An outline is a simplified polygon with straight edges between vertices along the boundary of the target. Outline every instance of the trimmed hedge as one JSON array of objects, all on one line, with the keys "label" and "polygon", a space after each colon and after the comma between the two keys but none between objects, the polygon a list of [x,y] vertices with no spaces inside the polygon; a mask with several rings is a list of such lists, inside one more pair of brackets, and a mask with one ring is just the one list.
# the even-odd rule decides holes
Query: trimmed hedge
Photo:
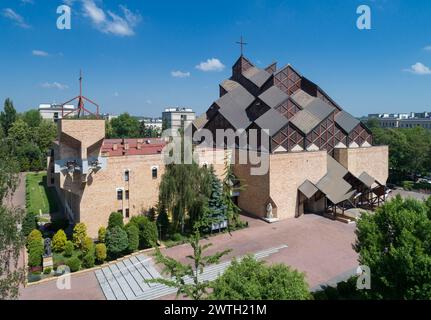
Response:
[{"label": "trimmed hedge", "polygon": [[71,257],[73,258],[68,259],[66,263],[66,264],[70,269],[71,272],[76,272],[80,270],[81,265],[81,261],[76,257]]}]

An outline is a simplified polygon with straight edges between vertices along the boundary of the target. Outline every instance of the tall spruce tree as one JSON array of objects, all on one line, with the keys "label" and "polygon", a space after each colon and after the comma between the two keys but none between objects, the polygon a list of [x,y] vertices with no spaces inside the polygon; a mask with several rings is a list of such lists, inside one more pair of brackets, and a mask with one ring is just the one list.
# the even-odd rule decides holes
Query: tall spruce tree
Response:
[{"label": "tall spruce tree", "polygon": [[12,102],[13,101],[8,98],[7,98],[4,103],[4,111],[1,112],[0,117],[0,123],[3,130],[6,136],[8,135],[9,130],[14,122],[15,122],[17,118],[17,114]]}]

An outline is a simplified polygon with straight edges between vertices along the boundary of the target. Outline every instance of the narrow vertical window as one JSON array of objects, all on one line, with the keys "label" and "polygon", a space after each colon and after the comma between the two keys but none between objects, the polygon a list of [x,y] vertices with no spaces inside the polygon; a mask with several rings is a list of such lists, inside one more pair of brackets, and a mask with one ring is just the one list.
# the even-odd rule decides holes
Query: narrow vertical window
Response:
[{"label": "narrow vertical window", "polygon": [[129,208],[128,207],[125,211],[126,218],[129,218],[130,214]]},{"label": "narrow vertical window", "polygon": [[125,171],[124,175],[124,179],[127,183],[129,180],[130,172],[127,170],[128,171]]},{"label": "narrow vertical window", "polygon": [[127,201],[129,198],[129,190],[126,190],[125,193],[125,197]]},{"label": "narrow vertical window", "polygon": [[122,200],[123,198],[123,190],[117,190],[117,200]]},{"label": "narrow vertical window", "polygon": [[157,168],[152,168],[152,177],[153,179],[157,179],[158,175],[158,172]]}]

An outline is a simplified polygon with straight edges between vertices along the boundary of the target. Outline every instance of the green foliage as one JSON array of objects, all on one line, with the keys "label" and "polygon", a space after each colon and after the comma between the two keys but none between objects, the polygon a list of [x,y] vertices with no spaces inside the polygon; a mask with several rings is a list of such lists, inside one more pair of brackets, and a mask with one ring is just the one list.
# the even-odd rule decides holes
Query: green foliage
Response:
[{"label": "green foliage", "polygon": [[232,193],[244,190],[245,186],[241,186],[241,181],[234,175],[233,171],[233,167],[228,160],[227,156],[225,159],[224,177],[223,182],[223,198],[226,208],[226,215],[228,219],[229,224],[228,225],[229,230],[236,227],[240,222],[239,215],[241,210],[235,203],[232,197]]},{"label": "green foliage", "polygon": [[140,232],[141,234],[140,241],[141,243],[143,248],[149,248],[154,246],[157,244],[158,236],[158,232],[157,227],[155,223],[148,220],[143,224],[143,228]]},{"label": "green foliage", "polygon": [[169,228],[169,218],[167,212],[167,210],[162,206],[158,206],[157,209],[158,214],[157,216],[156,223],[160,230],[162,238],[165,238],[168,232]]},{"label": "green foliage", "polygon": [[80,223],[76,224],[73,230],[73,237],[72,235],[73,242],[76,248],[81,249],[83,249],[84,241],[87,236],[87,229],[85,224],[83,223]]},{"label": "green foliage", "polygon": [[[10,155],[7,148],[4,147],[4,142],[0,135],[0,143],[2,144],[0,148],[0,300],[14,299],[18,297],[19,287],[24,282],[25,276],[24,268],[18,265],[21,250],[25,243],[26,238],[24,234],[31,231],[29,227],[27,231],[20,231],[18,226],[24,224],[24,213],[23,209],[7,207],[5,199],[8,196],[12,196],[16,188],[18,181],[18,164]],[[0,118],[1,125],[3,125],[4,118]],[[4,130],[0,126],[0,131]]]},{"label": "green foliage", "polygon": [[150,127],[152,126],[147,126],[143,120],[140,124],[140,137],[151,138],[155,138],[160,137],[161,133],[159,129],[155,128]]},{"label": "green foliage", "polygon": [[0,113],[0,124],[5,134],[8,135],[9,130],[12,126],[15,121],[16,121],[17,117],[16,111],[13,105],[13,102],[8,98],[7,98],[4,103],[4,109],[5,110]]},{"label": "green foliage", "polygon": [[336,286],[337,287],[325,286],[319,290],[313,293],[314,300],[361,300],[366,298],[363,294],[363,290],[357,290],[357,277],[353,276],[346,281],[339,282]]},{"label": "green foliage", "polygon": [[64,249],[64,255],[67,257],[71,257],[73,254],[74,249],[74,245],[73,242],[69,241],[66,241],[66,243]]},{"label": "green foliage", "polygon": [[95,250],[93,249],[91,250],[85,254],[82,260],[82,264],[84,268],[90,268],[94,267],[95,263]]},{"label": "green foliage", "polygon": [[59,230],[54,236],[52,240],[52,247],[53,251],[57,252],[61,252],[64,251],[67,240],[67,237],[64,231],[63,230]]},{"label": "green foliage", "polygon": [[150,221],[155,222],[156,220],[156,209],[153,207],[151,207],[148,211],[148,212],[147,216]]},{"label": "green foliage", "polygon": [[104,227],[100,227],[98,231],[98,240],[100,243],[104,243],[105,242],[106,232],[106,228]]},{"label": "green foliage", "polygon": [[108,225],[108,229],[113,229],[111,228],[118,227],[123,228],[124,226],[123,218],[123,214],[118,212],[112,212],[109,217]]},{"label": "green foliage", "polygon": [[67,260],[66,265],[69,267],[71,272],[76,272],[80,270],[81,266],[81,262],[79,258],[77,257],[71,257],[71,258]]},{"label": "green foliage", "polygon": [[41,232],[39,230],[35,229],[31,231],[27,238],[27,245],[28,245],[32,242],[37,241],[41,242],[43,241],[43,237]]},{"label": "green foliage", "polygon": [[402,183],[402,187],[406,190],[410,191],[413,190],[414,182],[412,181],[403,181]]},{"label": "green foliage", "polygon": [[116,226],[112,228],[108,228],[105,241],[108,253],[110,257],[115,258],[119,257],[120,256],[125,252],[128,247],[128,239],[126,231],[122,228],[118,226]]},{"label": "green foliage", "polygon": [[27,124],[27,123],[20,119],[19,119],[13,123],[9,130],[8,135],[11,140],[17,145],[21,146],[28,142],[30,139],[31,134],[30,129],[30,128]]},{"label": "green foliage", "polygon": [[27,242],[28,254],[28,264],[30,267],[34,267],[41,266],[42,262],[42,256],[44,252],[44,245],[42,236],[38,237],[38,235],[34,234],[33,236],[31,232],[28,238]]},{"label": "green foliage", "polygon": [[[43,173],[28,173],[26,176],[26,204],[27,212],[37,215],[41,212],[44,213],[55,213],[58,209],[57,201],[58,201],[56,193],[54,188],[47,188],[47,176],[46,172]],[[67,224],[62,226],[64,229],[69,225]],[[53,221],[53,224],[58,221]]]},{"label": "green foliage", "polygon": [[95,256],[98,263],[102,263],[106,260],[107,256],[107,249],[105,244],[103,243],[97,243],[95,247]]},{"label": "green foliage", "polygon": [[159,197],[159,207],[165,208],[173,215],[172,228],[174,232],[185,232],[186,220],[189,219],[189,226],[193,227],[194,223],[199,219],[199,215],[206,204],[211,192],[210,178],[208,169],[199,167],[196,163],[191,164],[171,164],[166,166],[166,170],[161,179]]},{"label": "green foliage", "polygon": [[303,273],[291,269],[287,266],[282,264],[277,264],[270,266],[266,266],[261,262],[256,261],[253,257],[247,256],[240,261],[234,260],[222,276],[216,279],[212,285],[213,291],[211,295],[211,299],[224,300],[305,300],[312,299]]},{"label": "green foliage", "polygon": [[81,248],[83,255],[86,255],[91,252],[94,251],[94,244],[93,240],[90,237],[86,236],[82,244],[82,248]]},{"label": "green foliage", "polygon": [[27,213],[24,219],[22,227],[22,232],[23,236],[27,237],[30,233],[33,230],[37,228],[37,216],[33,213],[27,212]]},{"label": "green foliage", "polygon": [[127,233],[128,239],[128,251],[130,252],[134,252],[138,250],[139,248],[139,229],[136,225],[132,223],[128,223],[125,227]]},{"label": "green foliage", "polygon": [[375,144],[380,145],[389,145],[389,164],[391,175],[391,180],[397,183],[405,179],[410,175],[416,176],[419,174],[428,174],[431,161],[431,132],[421,127],[407,128],[399,128],[383,129],[373,125],[370,128],[373,134]]},{"label": "green foliage", "polygon": [[363,214],[357,224],[357,240],[354,248],[359,254],[359,264],[370,267],[372,288],[367,294],[368,297],[379,299],[431,299],[431,257],[430,253],[431,233],[430,209],[425,202],[412,199],[404,200],[398,196],[376,210],[375,214]]},{"label": "green foliage", "polygon": [[140,121],[135,118],[131,116],[127,113],[124,113],[119,116],[115,118],[110,121],[110,134],[109,138],[140,138]]},{"label": "green foliage", "polygon": [[[204,245],[200,245],[200,235],[197,231],[190,239],[190,244],[193,249],[193,255],[187,256],[187,258],[191,260],[191,264],[183,264],[170,257],[163,255],[158,247],[156,247],[155,258],[157,263],[164,265],[163,273],[168,275],[168,278],[161,278],[148,281],[149,282],[154,282],[163,284],[177,289],[177,297],[182,294],[194,300],[200,300],[206,298],[208,294],[208,289],[210,285],[209,281],[200,279],[200,276],[206,266],[218,263],[222,257],[230,252],[232,250],[226,250],[222,252],[218,252],[212,255],[204,256],[204,251],[208,249],[212,244],[210,243]],[[193,281],[190,283],[185,283],[184,278],[189,276]]]},{"label": "green foliage", "polygon": [[52,268],[50,267],[48,267],[44,269],[43,273],[46,275],[47,275],[51,274],[52,270]]},{"label": "green foliage", "polygon": [[153,245],[157,243],[158,235],[157,227],[155,223],[150,221],[146,216],[135,216],[130,219],[130,224],[133,224],[137,226],[139,230],[139,248],[149,248],[153,246]]},{"label": "green foliage", "polygon": [[38,110],[34,109],[30,110],[29,110],[23,113],[21,117],[24,122],[31,128],[34,128],[39,127],[39,126],[42,122],[42,117],[40,114]]}]

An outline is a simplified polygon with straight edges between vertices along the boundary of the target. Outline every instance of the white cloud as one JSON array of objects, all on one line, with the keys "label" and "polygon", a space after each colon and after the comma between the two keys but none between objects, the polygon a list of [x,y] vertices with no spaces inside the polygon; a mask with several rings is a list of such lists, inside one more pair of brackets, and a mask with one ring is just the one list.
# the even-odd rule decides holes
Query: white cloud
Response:
[{"label": "white cloud", "polygon": [[32,53],[33,56],[46,57],[50,56],[48,55],[50,54],[46,52],[41,50],[33,50]]},{"label": "white cloud", "polygon": [[212,58],[210,60],[209,58],[206,62],[202,62],[198,65],[195,67],[198,69],[205,72],[210,71],[222,71],[225,67],[218,58]]},{"label": "white cloud", "polygon": [[171,76],[177,78],[185,78],[190,77],[191,73],[189,72],[183,72],[179,70],[175,71],[173,71],[171,72]]},{"label": "white cloud", "polygon": [[151,105],[152,104],[152,100],[148,99],[146,101],[147,104]]},{"label": "white cloud", "polygon": [[94,0],[83,0],[83,4],[84,16],[88,17],[96,28],[103,33],[107,33],[116,35],[121,36],[131,36],[135,34],[134,29],[142,20],[142,16],[138,13],[134,13],[125,6],[121,5],[119,6],[122,12],[123,17],[109,10],[106,13],[102,8],[98,7]]},{"label": "white cloud", "polygon": [[68,86],[60,83],[59,82],[55,82],[51,83],[46,82],[46,83],[41,84],[41,87],[49,89],[55,88],[56,89],[63,90],[68,89]]},{"label": "white cloud", "polygon": [[431,51],[431,45],[427,45],[429,46],[424,47],[424,50],[427,51]]},{"label": "white cloud", "polygon": [[114,95],[115,97],[119,97],[119,93],[117,92],[115,92]]},{"label": "white cloud", "polygon": [[22,5],[30,4],[34,4],[34,1],[32,0],[22,0],[20,1]]},{"label": "white cloud", "polygon": [[20,15],[10,8],[6,8],[2,10],[2,15],[6,18],[14,22],[15,24],[16,25],[22,28],[26,28],[27,29],[31,27],[30,25],[26,23],[24,18]]},{"label": "white cloud", "polygon": [[403,70],[417,75],[427,75],[431,74],[431,69],[425,65],[419,62],[416,63],[409,68]]}]

